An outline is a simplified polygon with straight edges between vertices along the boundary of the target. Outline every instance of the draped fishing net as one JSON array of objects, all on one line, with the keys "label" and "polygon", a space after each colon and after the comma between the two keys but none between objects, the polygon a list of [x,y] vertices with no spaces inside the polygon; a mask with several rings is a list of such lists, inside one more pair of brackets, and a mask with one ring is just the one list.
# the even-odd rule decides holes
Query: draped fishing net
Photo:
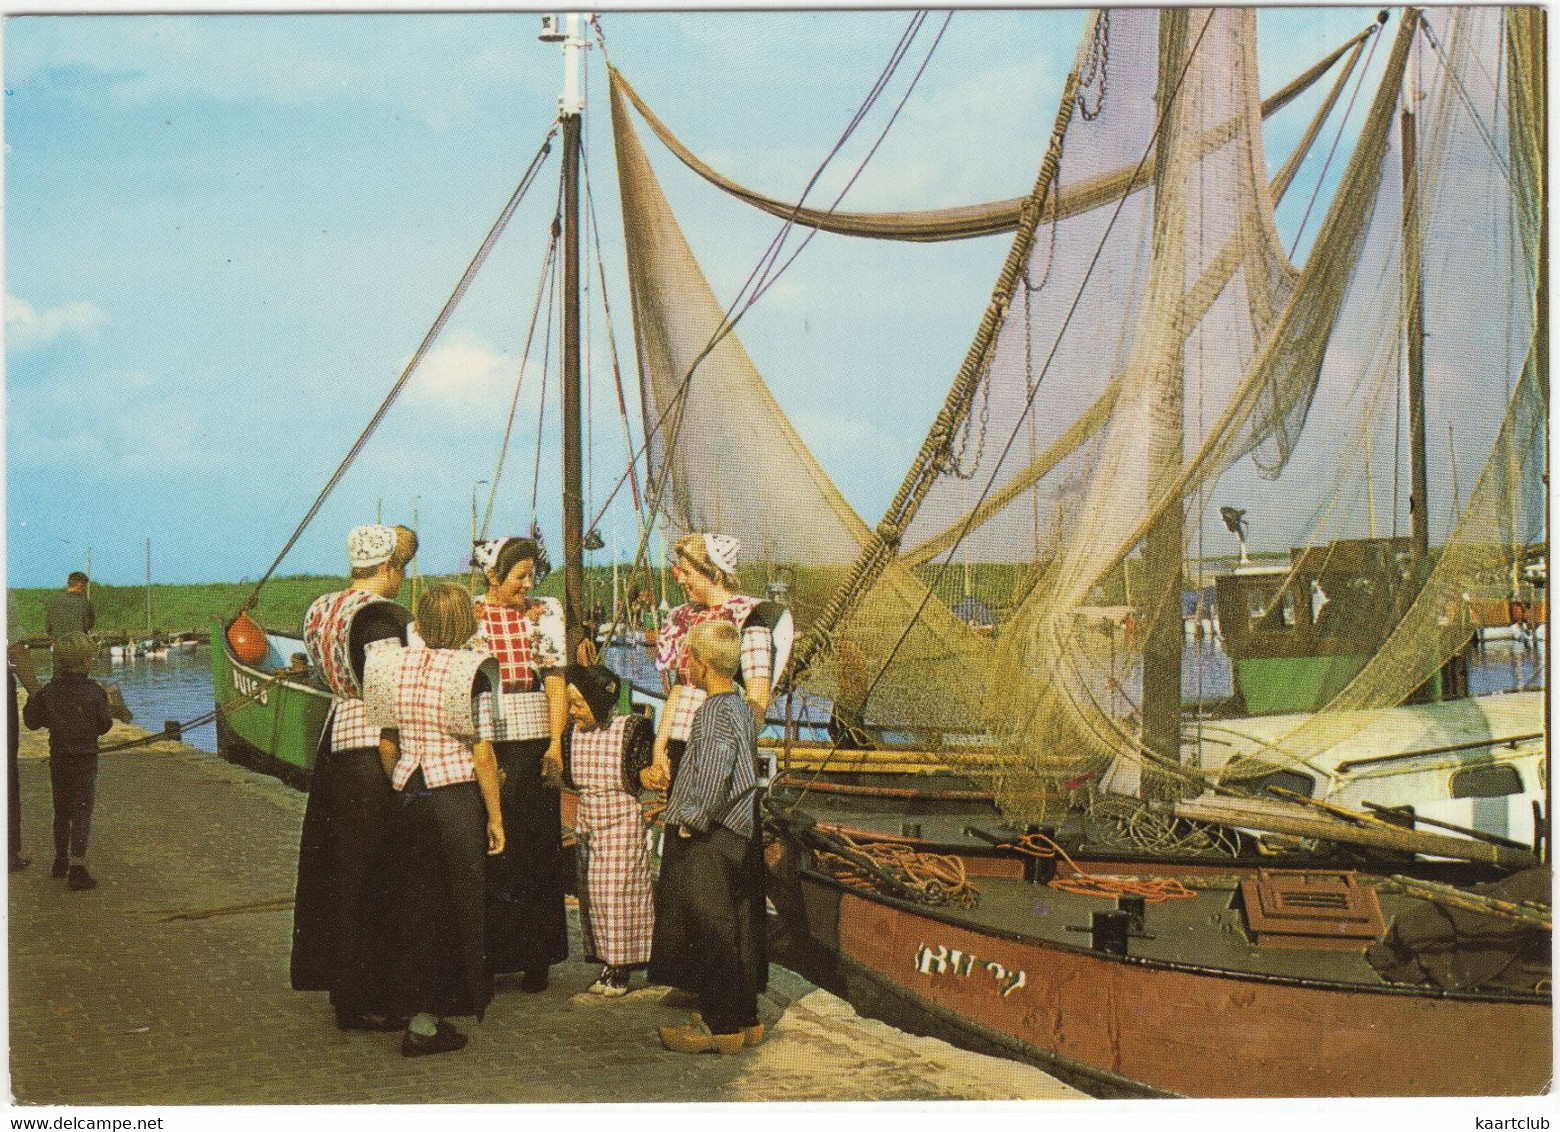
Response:
[{"label": "draped fishing net", "polygon": [[[693,368],[721,313],[668,212],[629,122],[622,83],[612,90],[647,415],[683,414],[651,449],[672,530],[719,528],[740,535],[766,565],[795,569],[801,619],[821,628],[803,686],[834,699],[869,736],[941,744],[948,763],[986,778],[1010,814],[1041,817],[1058,784],[1110,765],[1151,767],[1154,781],[1196,786],[1205,767],[1228,780],[1263,775],[1371,729],[1382,711],[1457,683],[1445,670],[1471,638],[1470,599],[1511,593],[1543,538],[1547,326],[1542,317],[1545,69],[1542,9],[1449,9],[1380,36],[1384,64],[1363,95],[1360,134],[1333,168],[1297,268],[1276,232],[1272,210],[1342,94],[1361,43],[1291,158],[1272,176],[1264,165],[1253,12],[1243,9],[1099,12],[1086,30],[1053,137],[982,329],[921,454],[876,535],[850,509],[790,429],[734,335]],[[1427,402],[1429,555],[1415,556],[1410,539],[1405,281],[1421,246]],[[1226,649],[1316,681],[1315,700],[1260,751],[1232,754],[1215,721],[1262,711],[1241,655],[1230,661],[1211,637],[1217,623]],[[1400,114],[1405,78],[1416,95],[1417,238],[1405,242]],[[976,221],[960,213],[851,221],[890,238],[927,238]],[[1244,510],[1261,562],[1237,572],[1220,507]],[[760,410],[735,423],[721,409],[736,397]]]},{"label": "draped fishing net", "polygon": [[[635,133],[619,83],[613,85],[612,107],[645,419],[652,479],[647,493],[658,502],[668,541],[694,531],[721,531],[742,540],[744,590],[762,595],[771,581],[786,581],[799,630],[805,630],[817,609],[838,589],[872,534],[831,482],[796,433],[747,354],[693,256]],[[926,597],[925,588],[903,570],[891,568],[868,603],[874,625],[915,628],[903,657],[910,668],[926,653],[934,664],[947,659],[946,638],[964,632],[962,624]],[[843,713],[859,707],[865,693],[858,649],[887,652],[877,636],[868,633],[859,644],[847,644],[842,651],[846,672],[836,680],[833,664],[820,665],[810,676],[807,689],[839,703]],[[967,696],[978,697],[981,689],[971,684]]]}]

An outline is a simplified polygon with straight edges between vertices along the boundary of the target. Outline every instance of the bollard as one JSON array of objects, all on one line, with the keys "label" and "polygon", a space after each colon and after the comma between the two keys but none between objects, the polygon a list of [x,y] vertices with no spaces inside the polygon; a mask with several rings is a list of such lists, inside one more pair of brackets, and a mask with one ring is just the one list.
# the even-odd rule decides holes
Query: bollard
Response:
[{"label": "bollard", "polygon": [[[1049,884],[1055,877],[1058,861],[1053,857],[1041,857],[1025,855],[1023,866],[1023,876],[1025,881],[1032,884]],[[1055,828],[1049,825],[1035,824],[1028,824],[1025,829],[1026,834],[1039,834],[1051,839],[1055,837]]]},{"label": "bollard", "polygon": [[172,741],[180,741],[182,734],[182,726],[178,721],[168,720],[164,722],[163,738]]},{"label": "bollard", "polygon": [[1092,911],[1091,918],[1092,947],[1097,951],[1124,956],[1128,953],[1128,939],[1129,917],[1127,913],[1118,910]]},{"label": "bollard", "polygon": [[912,822],[906,821],[901,823],[901,835],[906,838],[913,839],[920,839],[922,828],[920,822]]},{"label": "bollard", "polygon": [[1129,933],[1134,934],[1143,934],[1146,917],[1146,899],[1140,895],[1128,895],[1124,894],[1118,897],[1118,910],[1127,914],[1129,923]]}]

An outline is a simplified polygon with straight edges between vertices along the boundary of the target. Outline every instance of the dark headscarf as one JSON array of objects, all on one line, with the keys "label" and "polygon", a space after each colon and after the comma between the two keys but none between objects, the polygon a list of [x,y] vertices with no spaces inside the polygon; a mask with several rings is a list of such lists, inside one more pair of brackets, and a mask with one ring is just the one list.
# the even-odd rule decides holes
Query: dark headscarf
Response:
[{"label": "dark headscarf", "polygon": [[613,707],[617,702],[621,685],[620,678],[604,665],[585,666],[571,663],[565,670],[567,683],[577,689],[591,710],[598,725],[604,725],[609,721]]}]

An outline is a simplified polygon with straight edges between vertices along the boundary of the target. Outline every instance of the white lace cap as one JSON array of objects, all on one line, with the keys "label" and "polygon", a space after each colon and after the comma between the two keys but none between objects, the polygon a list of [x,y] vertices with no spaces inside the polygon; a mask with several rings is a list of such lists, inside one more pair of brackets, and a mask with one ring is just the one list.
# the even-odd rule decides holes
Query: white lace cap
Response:
[{"label": "white lace cap", "polygon": [[389,561],[396,548],[396,534],[393,528],[378,523],[354,528],[349,533],[346,544],[349,563],[352,568],[371,568]]}]

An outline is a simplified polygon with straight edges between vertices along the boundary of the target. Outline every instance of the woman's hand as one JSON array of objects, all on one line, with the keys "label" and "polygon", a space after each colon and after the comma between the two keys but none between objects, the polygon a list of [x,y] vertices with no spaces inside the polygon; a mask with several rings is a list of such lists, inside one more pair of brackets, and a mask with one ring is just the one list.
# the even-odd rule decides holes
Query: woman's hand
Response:
[{"label": "woman's hand", "polygon": [[553,738],[541,760],[541,776],[544,783],[552,788],[557,789],[562,787],[563,764],[561,750],[561,741]]},{"label": "woman's hand", "polygon": [[486,831],[488,843],[487,855],[494,856],[502,854],[505,848],[505,833],[501,817],[493,817],[486,823]]}]

